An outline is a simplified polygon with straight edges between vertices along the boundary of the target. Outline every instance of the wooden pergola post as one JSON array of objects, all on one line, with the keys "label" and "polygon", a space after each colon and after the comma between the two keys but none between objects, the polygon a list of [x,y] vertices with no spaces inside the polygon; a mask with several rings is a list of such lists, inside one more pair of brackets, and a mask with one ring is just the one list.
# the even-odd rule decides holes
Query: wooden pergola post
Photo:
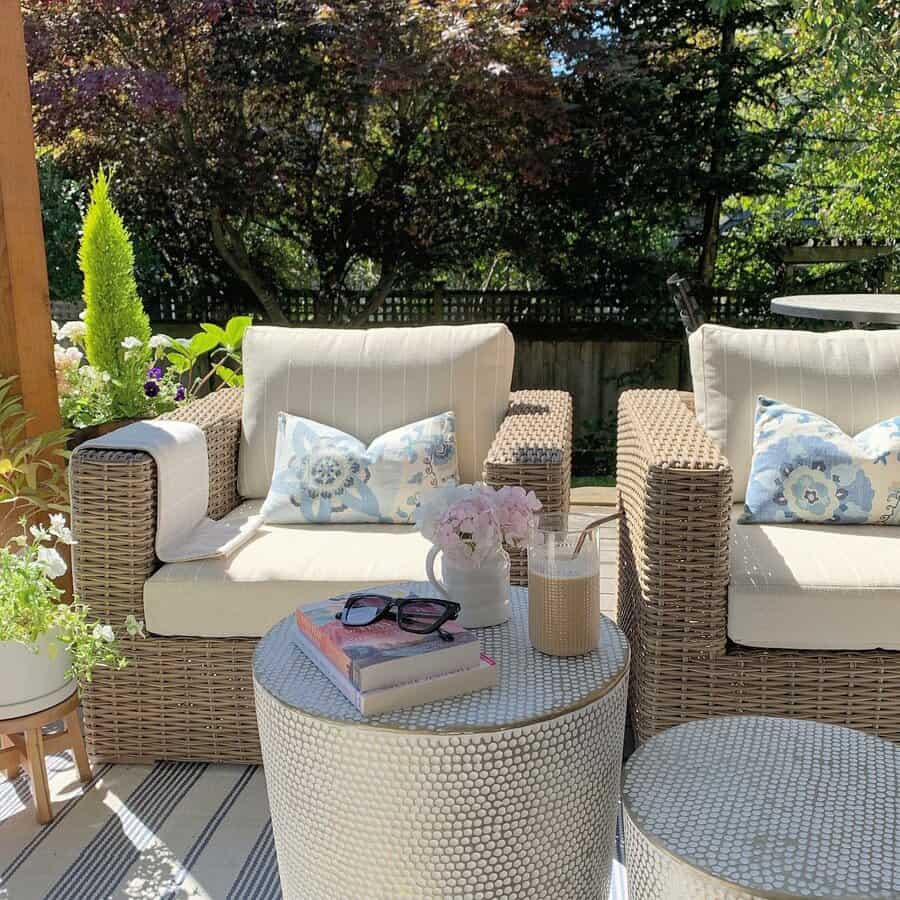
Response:
[{"label": "wooden pergola post", "polygon": [[17,391],[23,398],[26,410],[34,417],[29,429],[33,435],[58,428],[60,420],[54,365],[48,283],[36,163],[31,103],[21,11],[17,0],[0,0],[0,176],[0,376],[19,376]]}]

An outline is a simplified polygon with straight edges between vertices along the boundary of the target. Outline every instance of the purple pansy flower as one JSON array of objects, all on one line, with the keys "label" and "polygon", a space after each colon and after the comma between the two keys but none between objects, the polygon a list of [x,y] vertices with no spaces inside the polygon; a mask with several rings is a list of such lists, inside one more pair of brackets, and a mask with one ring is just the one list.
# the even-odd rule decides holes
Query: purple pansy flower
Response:
[{"label": "purple pansy flower", "polygon": [[180,402],[185,399],[186,393],[184,385],[178,383],[175,393],[174,398],[176,402]]},{"label": "purple pansy flower", "polygon": [[159,381],[162,379],[163,375],[162,369],[158,366],[154,366],[149,369],[147,374],[149,379]]},{"label": "purple pansy flower", "polygon": [[144,385],[144,392],[146,396],[152,398],[157,396],[160,390],[159,383],[154,380],[147,380]]}]

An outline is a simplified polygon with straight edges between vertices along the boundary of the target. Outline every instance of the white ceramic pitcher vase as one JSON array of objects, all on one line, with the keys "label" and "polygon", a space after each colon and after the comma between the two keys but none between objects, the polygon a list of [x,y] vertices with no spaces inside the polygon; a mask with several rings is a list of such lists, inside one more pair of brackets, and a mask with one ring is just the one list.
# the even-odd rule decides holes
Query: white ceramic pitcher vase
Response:
[{"label": "white ceramic pitcher vase", "polygon": [[459,622],[463,627],[470,628],[491,626],[506,622],[510,615],[510,562],[508,554],[501,548],[475,569],[463,569],[453,566],[445,557],[442,561],[443,580],[439,580],[435,574],[435,563],[441,548],[432,545],[426,560],[426,571],[431,584],[442,598],[458,603],[461,607]]}]

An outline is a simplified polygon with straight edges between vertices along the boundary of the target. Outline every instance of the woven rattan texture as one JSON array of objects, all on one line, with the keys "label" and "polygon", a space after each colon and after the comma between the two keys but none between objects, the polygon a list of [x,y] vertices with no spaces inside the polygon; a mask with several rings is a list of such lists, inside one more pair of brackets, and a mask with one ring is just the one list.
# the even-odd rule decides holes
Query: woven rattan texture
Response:
[{"label": "woven rattan texture", "polygon": [[629,891],[634,900],[707,897],[832,897],[883,898],[900,896],[900,868],[897,863],[897,838],[900,827],[900,747],[854,730],[811,722],[759,717],[735,717],[690,723],[660,734],[637,751],[626,766],[623,787]]},{"label": "woven rattan texture", "polygon": [[[535,492],[547,512],[566,512],[569,506],[572,442],[572,399],[568,393],[557,391],[522,390],[512,393],[507,415],[499,429],[484,466],[484,481],[497,489],[505,485],[521,485]],[[525,551],[507,547],[511,562],[511,579],[514,584],[527,585],[527,561]]]},{"label": "woven rattan texture", "polygon": [[733,646],[726,640],[731,478],[730,466],[694,418],[687,397],[674,391],[627,391],[620,397],[617,475],[621,516],[619,524],[619,619],[632,647],[630,706],[636,734],[641,741],[673,725],[695,719],[744,713],[804,718],[862,729],[896,741],[900,739],[900,651],[835,652],[760,650]]},{"label": "woven rattan texture", "polygon": [[[387,730],[327,721],[282,703],[257,684],[257,709],[283,895],[310,900],[357,898],[573,898],[607,897],[615,835],[626,698],[626,679],[622,679],[598,699],[571,712],[530,725],[496,731],[456,734]],[[489,711],[491,691],[483,693],[487,720],[496,717]],[[500,665],[513,666],[508,657]]]},{"label": "woven rattan texture", "polygon": [[240,501],[237,491],[236,468],[241,426],[242,394],[241,389],[222,389],[160,418],[193,422],[203,429],[207,441],[210,477],[208,515],[214,519],[220,518],[235,508]]},{"label": "woven rattan texture", "polygon": [[[252,763],[261,761],[254,708],[251,659],[258,640],[251,638],[218,639],[149,636],[128,644],[132,665],[123,671],[99,670],[83,701],[88,748],[95,760],[107,762],[173,759]],[[78,543],[74,549],[76,588],[97,615],[120,629],[129,613],[143,617],[143,583],[158,566],[154,550],[156,510],[156,471],[152,459],[144,453],[87,450],[73,455],[70,474],[74,527]],[[206,433],[210,459],[210,516],[221,517],[238,504],[236,469],[240,430],[241,391],[223,390],[181,408],[170,416],[197,423]],[[523,484],[544,497],[558,496],[546,487],[552,479],[569,486],[569,465],[534,466],[534,481]],[[557,422],[562,447],[570,446],[571,417],[553,415],[548,402],[542,415]],[[513,560],[513,578],[525,582],[525,559]],[[498,465],[498,477],[507,470]]]},{"label": "woven rattan texture", "polygon": [[[500,728],[553,715],[566,708],[580,705],[621,678],[628,664],[629,651],[624,635],[613,622],[602,616],[599,649],[582,656],[564,658],[545,655],[531,648],[528,636],[527,588],[515,587],[511,590],[510,621],[502,625],[472,630],[480,638],[484,652],[498,661],[500,682],[497,688],[412,708],[398,710],[365,720],[294,643],[295,625],[292,616],[286,617],[262,638],[254,658],[254,673],[257,683],[285,704],[313,716],[414,731],[461,731],[486,728]],[[406,582],[388,587],[420,594],[431,589],[427,583]]]}]

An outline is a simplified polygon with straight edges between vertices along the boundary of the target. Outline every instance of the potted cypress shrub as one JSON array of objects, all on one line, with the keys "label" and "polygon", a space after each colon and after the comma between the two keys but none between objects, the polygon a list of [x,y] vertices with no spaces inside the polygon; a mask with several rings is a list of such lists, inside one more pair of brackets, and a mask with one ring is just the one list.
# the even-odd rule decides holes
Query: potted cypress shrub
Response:
[{"label": "potted cypress shrub", "polygon": [[82,321],[66,323],[57,333],[56,366],[63,418],[78,427],[70,440],[70,447],[138,419],[172,410],[185,393],[174,372],[166,374],[158,364],[169,339],[163,336],[151,337],[151,325],[139,297],[134,272],[134,253],[130,234],[111,200],[111,177],[101,166],[93,180],[78,256],[79,266],[84,276],[83,297],[85,308]]}]

